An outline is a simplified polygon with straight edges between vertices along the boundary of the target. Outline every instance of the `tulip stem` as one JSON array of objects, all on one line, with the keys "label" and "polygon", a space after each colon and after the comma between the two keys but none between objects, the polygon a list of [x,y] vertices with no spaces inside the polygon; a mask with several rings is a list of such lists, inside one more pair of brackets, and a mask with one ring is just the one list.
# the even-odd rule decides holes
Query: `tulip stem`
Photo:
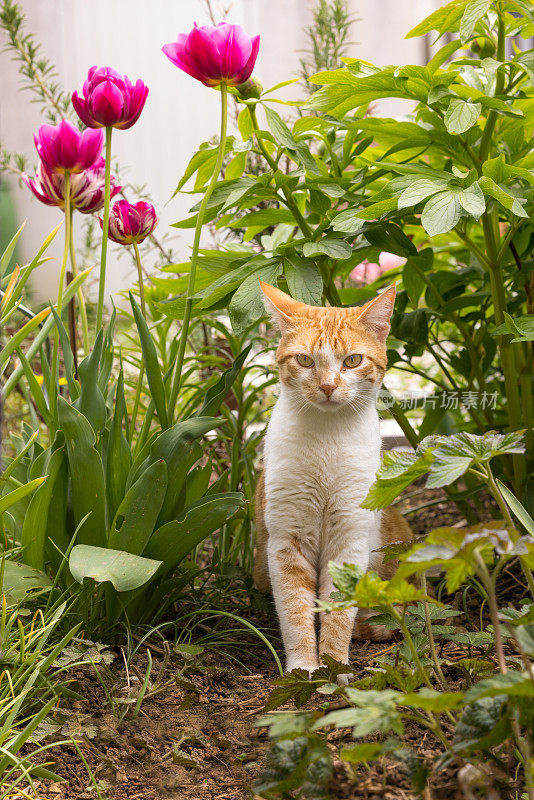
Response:
[{"label": "tulip stem", "polygon": [[[134,433],[142,389],[144,374],[144,363],[141,359],[141,363],[138,377],[134,404],[130,426],[130,441],[132,441]],[[140,300],[142,313],[146,320],[146,307],[145,300],[143,279],[141,261],[137,242],[135,240],[133,244],[138,273]]]},{"label": "tulip stem", "polygon": [[207,187],[198,212],[191,257],[190,270],[186,300],[177,356],[172,381],[168,409],[172,421],[174,414],[174,409],[179,393],[184,358],[191,315],[200,240],[205,212],[211,195],[216,184],[222,167],[226,144],[227,120],[227,86],[223,83],[221,87],[221,128],[219,145],[216,163],[210,182]]},{"label": "tulip stem", "polygon": [[[81,286],[77,291],[77,295],[81,319],[84,351],[84,355],[88,355],[90,350],[90,344],[88,322],[86,306],[82,288]],[[75,252],[73,230],[73,209],[70,209],[70,216],[69,246],[70,254],[70,259],[73,277],[76,278],[78,274]]]},{"label": "tulip stem", "polygon": [[102,325],[103,311],[105,292],[107,249],[109,222],[110,198],[111,158],[111,146],[112,126],[106,127],[105,144],[105,187],[102,242],[101,259],[99,282],[99,290],[97,312],[95,335],[97,335]]},{"label": "tulip stem", "polygon": [[[65,208],[64,206],[65,220],[65,239],[63,255],[60,273],[56,310],[59,318],[61,318],[63,302],[63,293],[71,233],[70,188],[70,176],[68,171],[65,172],[64,190]],[[55,419],[57,407],[57,399],[59,390],[58,381],[59,329],[56,325],[54,337],[50,383],[50,409],[52,418]]]}]

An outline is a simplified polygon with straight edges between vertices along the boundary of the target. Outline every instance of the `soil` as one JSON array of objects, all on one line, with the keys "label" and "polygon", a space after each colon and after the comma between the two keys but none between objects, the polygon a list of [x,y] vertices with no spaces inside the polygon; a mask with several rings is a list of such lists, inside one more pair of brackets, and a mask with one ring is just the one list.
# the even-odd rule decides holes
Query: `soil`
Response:
[{"label": "soil", "polygon": [[[239,652],[239,667],[222,663],[221,651],[206,652],[197,659],[172,656],[165,664],[164,651],[156,646],[153,651],[152,683],[136,718],[132,709],[147,666],[147,654],[138,655],[127,669],[119,650],[111,667],[84,667],[73,670],[73,688],[84,697],[68,707],[70,735],[74,735],[105,800],[259,800],[252,787],[264,768],[268,742],[267,731],[255,725],[278,673],[270,652],[245,638]],[[349,745],[350,731],[334,731],[329,738],[334,759],[334,773],[330,788],[331,800],[416,800],[418,796],[398,762],[386,759],[353,770],[337,757],[345,736]],[[64,780],[44,783],[39,790],[47,800],[93,800],[97,797],[77,748],[67,744],[52,750],[53,768]],[[414,526],[417,533],[443,525],[460,524],[461,514],[447,500],[418,511]],[[437,759],[442,750],[429,732],[410,722],[402,739],[430,763]],[[431,788],[433,800],[459,800],[465,796],[459,790],[455,766],[435,773]],[[362,676],[374,655],[388,647],[388,643],[354,642],[350,660],[356,677]],[[403,510],[440,497],[439,492],[423,492],[403,502]],[[258,615],[253,620],[261,629],[272,628],[273,616]],[[316,694],[307,707],[319,707],[325,698]],[[102,685],[102,681],[115,698],[114,711]],[[116,701],[130,698],[130,706]],[[119,717],[126,707],[128,711],[122,722]],[[94,670],[99,669],[101,681]]]}]

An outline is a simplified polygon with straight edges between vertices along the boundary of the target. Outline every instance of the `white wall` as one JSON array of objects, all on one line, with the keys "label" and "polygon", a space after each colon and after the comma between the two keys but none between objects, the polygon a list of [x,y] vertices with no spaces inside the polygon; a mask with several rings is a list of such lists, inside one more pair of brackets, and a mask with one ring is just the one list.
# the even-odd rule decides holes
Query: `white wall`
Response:
[{"label": "white wall", "polygon": [[[45,53],[56,63],[61,82],[70,89],[80,88],[90,65],[110,65],[134,79],[141,77],[150,88],[146,107],[138,123],[128,131],[114,131],[113,150],[123,167],[129,166],[128,179],[137,184],[147,184],[160,217],[159,232],[168,230],[168,224],[184,217],[193,201],[186,195],[169,200],[189,158],[201,141],[210,137],[218,128],[218,95],[175,68],[160,51],[163,43],[174,40],[178,32],[189,30],[195,20],[200,24],[209,22],[205,4],[195,0],[65,0],[22,0],[29,30],[36,33]],[[312,0],[225,0],[218,9],[231,7],[226,19],[243,25],[250,34],[261,33],[261,47],[255,71],[266,87],[298,74],[300,54],[307,44],[304,29],[311,19]],[[354,24],[352,55],[377,63],[423,63],[425,50],[421,40],[403,40],[404,34],[435,7],[440,5],[439,0],[350,0],[351,12],[360,19]],[[0,139],[8,149],[25,152],[33,165],[36,161],[32,135],[42,121],[38,107],[29,103],[29,93],[17,91],[21,81],[8,53],[0,53]],[[57,210],[45,207],[11,179],[19,219],[29,218],[23,242],[23,257],[27,260],[61,217]],[[41,268],[34,287],[37,298],[46,299],[53,295],[61,250],[61,234],[50,251],[56,260]],[[115,291],[128,284],[132,272],[129,258],[116,259],[117,249],[112,250],[108,269],[110,290]],[[378,104],[379,114],[403,113],[402,100]],[[187,259],[190,232],[180,232],[176,244],[181,259]],[[282,94],[287,98],[300,95],[299,87],[291,87]]]}]

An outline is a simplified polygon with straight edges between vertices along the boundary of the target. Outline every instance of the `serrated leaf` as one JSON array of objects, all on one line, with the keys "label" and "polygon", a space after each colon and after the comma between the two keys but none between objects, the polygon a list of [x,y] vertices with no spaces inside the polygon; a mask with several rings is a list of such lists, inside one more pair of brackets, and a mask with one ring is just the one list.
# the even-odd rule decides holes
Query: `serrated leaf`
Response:
[{"label": "serrated leaf", "polygon": [[473,217],[478,220],[484,212],[486,207],[484,195],[480,187],[476,181],[471,186],[466,189],[462,189],[458,194],[458,199],[462,208],[466,211]]},{"label": "serrated leaf", "polygon": [[510,734],[510,720],[505,714],[505,707],[506,699],[502,696],[482,698],[473,702],[466,708],[457,724],[452,745],[456,751],[466,753],[476,751],[486,750],[499,744]]},{"label": "serrated leaf", "polygon": [[431,196],[441,191],[447,187],[447,181],[442,179],[433,180],[428,178],[422,178],[412,182],[402,193],[398,200],[398,206],[399,210],[405,208],[414,206]]},{"label": "serrated leaf", "polygon": [[358,211],[353,209],[346,209],[335,216],[332,220],[331,226],[334,231],[348,233],[357,233],[365,224],[367,222],[358,216]]},{"label": "serrated leaf", "polygon": [[308,258],[316,256],[325,255],[335,259],[343,260],[349,258],[352,254],[352,250],[349,244],[342,239],[331,239],[324,237],[316,242],[306,242],[303,246],[303,255]]},{"label": "serrated leaf", "polygon": [[471,0],[465,8],[460,24],[460,37],[462,44],[466,43],[473,33],[477,23],[487,12],[491,4],[492,0]]},{"label": "serrated leaf", "polygon": [[460,218],[461,212],[461,207],[458,198],[457,193],[449,190],[439,193],[430,198],[425,205],[421,217],[421,222],[424,228],[430,236],[446,233],[454,228]]},{"label": "serrated leaf", "polygon": [[444,121],[446,127],[449,133],[456,134],[461,134],[467,131],[476,124],[482,108],[480,103],[473,103],[467,102],[459,98],[452,98],[445,114]]}]

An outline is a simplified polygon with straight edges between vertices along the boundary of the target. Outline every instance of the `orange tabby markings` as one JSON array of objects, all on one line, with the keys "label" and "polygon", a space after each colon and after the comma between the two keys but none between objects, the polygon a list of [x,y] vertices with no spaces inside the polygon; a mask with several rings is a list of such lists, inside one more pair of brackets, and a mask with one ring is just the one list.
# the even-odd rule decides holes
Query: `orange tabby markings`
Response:
[{"label": "orange tabby markings", "polygon": [[262,591],[272,590],[282,630],[288,670],[298,667],[311,671],[319,665],[319,654],[328,654],[347,664],[352,634],[379,640],[390,637],[392,632],[364,621],[370,616],[364,608],[356,621],[356,608],[319,616],[319,642],[316,633],[315,599],[328,600],[334,587],[327,567],[329,561],[353,563],[364,569],[377,569],[383,577],[391,577],[395,564],[383,564],[381,553],[374,552],[383,545],[411,538],[410,528],[395,508],[376,513],[360,507],[380,465],[380,435],[375,399],[386,369],[386,341],[395,295],[393,286],[360,308],[315,308],[296,301],[276,288],[261,282],[268,310],[282,333],[276,356],[280,377],[280,394],[272,414],[265,439],[264,470],[258,481],[256,500],[257,535],[254,572],[256,587]]}]

